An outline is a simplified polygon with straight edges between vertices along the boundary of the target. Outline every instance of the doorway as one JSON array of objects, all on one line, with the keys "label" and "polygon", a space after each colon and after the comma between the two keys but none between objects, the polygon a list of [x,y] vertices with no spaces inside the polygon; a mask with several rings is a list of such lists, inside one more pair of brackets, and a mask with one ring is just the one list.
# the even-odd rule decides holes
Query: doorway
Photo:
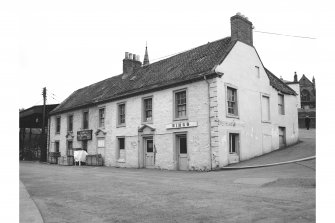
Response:
[{"label": "doorway", "polygon": [[153,141],[153,137],[146,137],[148,138],[144,138],[143,142],[144,144],[143,149],[144,147],[144,155],[145,153],[144,160],[144,164],[145,168],[154,168],[155,164],[155,150]]},{"label": "doorway", "polygon": [[188,170],[188,156],[187,139],[187,135],[185,134],[180,134],[176,135],[176,147],[177,165],[177,170]]},{"label": "doorway", "polygon": [[237,133],[229,133],[228,136],[229,149],[228,162],[229,164],[234,163],[238,163],[240,160],[239,153],[240,155],[240,135]]},{"label": "doorway", "polygon": [[286,136],[285,138],[286,133],[284,132],[286,132],[285,127],[279,127],[279,148],[284,148],[286,145]]}]

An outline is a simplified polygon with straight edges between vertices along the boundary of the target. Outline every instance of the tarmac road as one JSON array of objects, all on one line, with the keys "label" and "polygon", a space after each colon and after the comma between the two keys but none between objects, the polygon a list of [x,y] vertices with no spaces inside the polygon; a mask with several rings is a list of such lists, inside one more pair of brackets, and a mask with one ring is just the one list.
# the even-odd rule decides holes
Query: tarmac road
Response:
[{"label": "tarmac road", "polygon": [[[65,166],[42,164],[35,162],[20,162],[20,179],[24,184],[31,197],[36,203],[45,222],[268,222],[315,222],[315,160],[263,168],[227,171],[198,172],[168,171],[145,169],[129,169],[105,167]],[[304,142],[290,148],[293,151],[280,150],[296,157],[297,152],[301,155],[310,154],[315,146],[315,138],[302,138]],[[276,155],[280,160],[282,156],[279,150],[271,154],[270,160],[275,160]]]}]

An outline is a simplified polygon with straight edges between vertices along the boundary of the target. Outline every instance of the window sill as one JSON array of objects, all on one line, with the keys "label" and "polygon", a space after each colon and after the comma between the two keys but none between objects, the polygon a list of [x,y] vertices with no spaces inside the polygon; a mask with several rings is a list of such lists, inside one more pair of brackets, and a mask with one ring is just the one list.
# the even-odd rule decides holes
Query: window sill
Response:
[{"label": "window sill", "polygon": [[117,128],[126,127],[126,124],[119,124],[115,127]]},{"label": "window sill", "polygon": [[262,120],[262,124],[263,123],[271,124],[271,121],[266,121]]},{"label": "window sill", "polygon": [[117,162],[120,163],[125,163],[125,159],[118,159]]},{"label": "window sill", "polygon": [[173,121],[187,121],[189,119],[186,117],[184,118],[174,118]]},{"label": "window sill", "polygon": [[239,119],[239,116],[237,115],[230,114],[226,114],[227,119],[228,118],[232,118]]},{"label": "window sill", "polygon": [[141,125],[142,124],[153,124],[153,121],[142,121]]}]

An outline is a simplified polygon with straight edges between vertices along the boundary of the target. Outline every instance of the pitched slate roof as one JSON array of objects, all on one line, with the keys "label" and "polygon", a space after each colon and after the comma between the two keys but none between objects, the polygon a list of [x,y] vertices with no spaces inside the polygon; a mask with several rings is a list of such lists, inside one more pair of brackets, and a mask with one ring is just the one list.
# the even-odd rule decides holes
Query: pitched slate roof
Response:
[{"label": "pitched slate roof", "polygon": [[117,100],[123,97],[128,97],[132,95],[152,90],[166,87],[171,85],[188,81],[203,79],[203,77],[199,74],[208,74],[215,73],[211,70],[222,61],[223,61],[237,41],[231,41],[230,36],[213,42],[211,42],[165,59],[139,68],[126,78],[122,80],[122,74],[115,76],[80,89],[74,92],[55,109],[52,112],[52,114],[58,113],[76,108],[85,107],[83,106],[100,103],[107,101]]},{"label": "pitched slate roof", "polygon": [[[204,78],[200,74],[215,74],[213,69],[223,61],[237,41],[231,41],[231,37],[226,38],[211,42],[176,55],[139,68],[126,78],[122,78],[122,74],[112,77],[88,86],[75,91],[56,108],[49,114],[55,114],[63,112],[109,101],[117,100],[147,92],[165,88],[177,84],[184,84],[188,82],[196,81]],[[276,89],[286,94],[295,94],[295,92],[271,73],[270,71],[266,70],[270,80],[270,84]]]},{"label": "pitched slate roof", "polygon": [[293,95],[297,95],[296,92],[281,80],[277,77],[271,72],[266,68],[264,67],[265,70],[268,76],[270,81],[270,85],[276,89],[277,90],[285,94]]}]

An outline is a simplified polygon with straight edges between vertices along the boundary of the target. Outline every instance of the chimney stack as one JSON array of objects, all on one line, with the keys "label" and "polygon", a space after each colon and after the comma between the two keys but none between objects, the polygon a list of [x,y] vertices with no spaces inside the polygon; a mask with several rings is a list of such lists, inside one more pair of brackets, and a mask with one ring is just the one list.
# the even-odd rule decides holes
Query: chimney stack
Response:
[{"label": "chimney stack", "polygon": [[139,62],[139,57],[138,55],[127,52],[125,52],[125,58],[123,60],[123,74],[122,78],[124,79],[133,73],[136,69],[140,68],[142,64],[140,60]]},{"label": "chimney stack", "polygon": [[251,46],[253,46],[253,33],[252,28],[253,30],[253,26],[252,22],[249,21],[247,17],[246,17],[240,13],[235,14],[237,15],[231,17],[230,19],[231,23],[231,40],[233,41],[237,40],[247,44]]}]

